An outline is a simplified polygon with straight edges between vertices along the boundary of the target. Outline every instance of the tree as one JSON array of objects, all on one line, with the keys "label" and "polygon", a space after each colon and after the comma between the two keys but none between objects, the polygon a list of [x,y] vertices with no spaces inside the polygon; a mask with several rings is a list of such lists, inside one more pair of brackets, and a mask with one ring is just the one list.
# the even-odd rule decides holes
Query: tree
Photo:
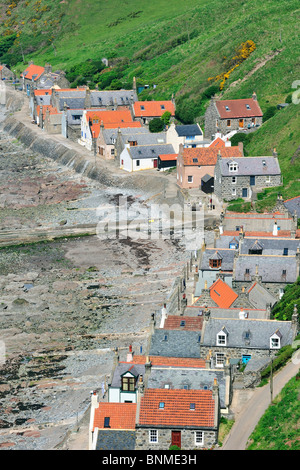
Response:
[{"label": "tree", "polygon": [[154,118],[150,121],[149,126],[149,131],[153,133],[158,132],[160,132],[164,130],[164,122],[159,118]]},{"label": "tree", "polygon": [[171,112],[167,111],[165,111],[161,117],[161,119],[166,126],[168,126],[170,122],[171,114]]}]

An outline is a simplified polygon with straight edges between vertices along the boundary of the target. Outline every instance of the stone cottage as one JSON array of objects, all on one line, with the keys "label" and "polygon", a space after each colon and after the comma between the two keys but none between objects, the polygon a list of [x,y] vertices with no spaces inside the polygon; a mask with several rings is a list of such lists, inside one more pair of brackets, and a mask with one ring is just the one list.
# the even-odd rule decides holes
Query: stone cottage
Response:
[{"label": "stone cottage", "polygon": [[226,134],[233,131],[239,131],[259,127],[262,123],[263,114],[259,105],[256,94],[253,93],[252,98],[231,100],[217,100],[214,96],[211,100],[210,104],[207,109],[205,115],[205,138],[209,139],[213,139],[216,133]]},{"label": "stone cottage", "polygon": [[7,64],[0,64],[0,80],[14,80],[15,76],[13,72],[5,65]]},{"label": "stone cottage", "polygon": [[282,183],[281,172],[277,156],[258,157],[228,158],[222,158],[219,153],[214,172],[214,192],[220,201],[225,200],[229,201],[240,198],[251,199],[255,193],[259,192],[265,188],[280,186]]}]

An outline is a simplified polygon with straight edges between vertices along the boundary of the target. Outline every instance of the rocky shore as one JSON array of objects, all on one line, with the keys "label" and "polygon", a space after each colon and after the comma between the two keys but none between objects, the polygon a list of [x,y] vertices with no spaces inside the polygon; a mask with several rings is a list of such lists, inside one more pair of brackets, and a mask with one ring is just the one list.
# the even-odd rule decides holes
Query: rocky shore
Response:
[{"label": "rocky shore", "polygon": [[[153,240],[111,239],[101,240],[95,235],[0,247],[0,340],[5,344],[6,360],[0,367],[0,449],[46,449],[69,448],[69,438],[76,432],[89,407],[91,390],[101,390],[110,375],[115,347],[125,356],[130,343],[137,352],[145,350],[149,336],[149,324],[152,312],[159,312],[169,294],[175,279],[180,274],[188,256],[179,241],[167,239]],[[164,198],[166,177],[127,177],[100,164],[98,169],[91,163],[89,168],[82,154],[52,139],[40,135],[15,117],[20,111],[26,114],[26,99],[17,92],[10,91],[7,101],[9,105],[0,132],[0,235],[9,230],[16,233],[26,230],[51,229],[97,223],[97,208],[117,203],[119,195],[127,196],[132,208],[143,206],[153,197]],[[84,435],[79,447],[87,449],[88,435]],[[14,92],[20,99],[14,99]],[[96,179],[96,169],[100,176]]]}]

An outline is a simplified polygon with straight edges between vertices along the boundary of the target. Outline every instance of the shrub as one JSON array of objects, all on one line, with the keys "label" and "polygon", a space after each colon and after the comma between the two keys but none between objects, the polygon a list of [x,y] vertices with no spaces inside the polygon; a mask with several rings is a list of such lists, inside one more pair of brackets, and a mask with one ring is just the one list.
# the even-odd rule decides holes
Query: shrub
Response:
[{"label": "shrub", "polygon": [[288,95],[287,96],[285,100],[285,103],[289,104],[292,103],[292,94],[290,94]]},{"label": "shrub", "polygon": [[165,111],[161,117],[161,119],[166,126],[168,126],[170,122],[171,114],[171,112],[167,111]]},{"label": "shrub", "polygon": [[163,131],[164,127],[164,122],[159,118],[155,118],[151,120],[149,124],[149,131],[153,133],[159,132]]},{"label": "shrub", "polygon": [[202,93],[203,98],[205,98],[209,99],[213,96],[219,92],[219,87],[215,85],[213,85],[209,87]]},{"label": "shrub", "polygon": [[265,122],[276,114],[277,110],[276,106],[270,106],[270,108],[269,106],[263,116],[263,122]]}]

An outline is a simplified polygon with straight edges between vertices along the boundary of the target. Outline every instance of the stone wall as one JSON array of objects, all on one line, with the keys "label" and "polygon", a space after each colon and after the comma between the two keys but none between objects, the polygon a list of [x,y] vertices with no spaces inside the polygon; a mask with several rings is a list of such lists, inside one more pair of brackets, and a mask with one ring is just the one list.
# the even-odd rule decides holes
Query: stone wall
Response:
[{"label": "stone wall", "polygon": [[[217,353],[225,355],[225,358],[236,359],[242,359],[242,355],[251,355],[251,358],[257,359],[262,358],[269,357],[269,353],[270,351],[272,356],[275,356],[277,350],[262,349],[246,348],[248,347],[241,348],[237,347],[233,348],[225,347],[210,346],[200,345],[200,357],[205,360],[207,356],[211,351],[213,359],[215,363],[215,358]],[[245,320],[245,328],[246,324],[247,320]]]},{"label": "stone wall", "polygon": [[[179,429],[175,427],[170,429],[166,428],[146,428],[138,427],[136,430],[136,445],[135,450],[152,450],[150,451],[168,450],[172,443],[172,430],[177,431],[181,431],[181,450],[200,450],[204,448],[212,448],[217,442],[217,430],[205,430],[200,428],[198,429]],[[204,431],[204,445],[199,445],[195,444],[195,431]],[[149,443],[149,433],[150,429],[156,429],[158,433],[158,443]]]},{"label": "stone wall", "polygon": [[[275,297],[279,300],[280,290],[284,289],[288,284],[289,283],[269,283],[260,281],[261,285],[267,290]],[[232,287],[238,295],[239,294],[243,292],[243,288],[244,286],[246,292],[249,289],[253,283],[253,280],[249,281],[250,282],[244,281],[237,281],[233,279],[232,282]]]}]

